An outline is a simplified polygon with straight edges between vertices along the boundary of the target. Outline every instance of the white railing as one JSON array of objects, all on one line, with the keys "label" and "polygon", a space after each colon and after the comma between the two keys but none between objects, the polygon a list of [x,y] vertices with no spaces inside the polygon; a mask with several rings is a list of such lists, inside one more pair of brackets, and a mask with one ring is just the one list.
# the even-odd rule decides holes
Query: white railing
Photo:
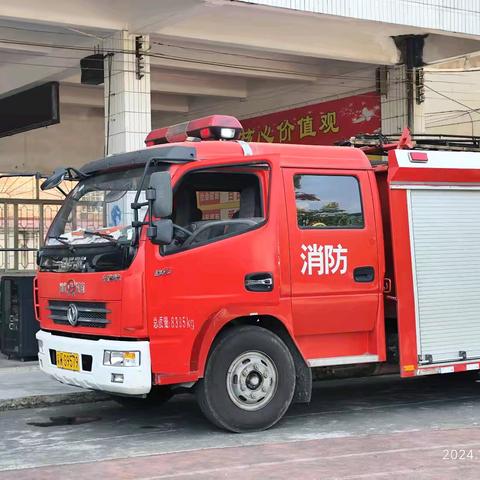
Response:
[{"label": "white railing", "polygon": [[408,26],[474,35],[480,35],[480,0],[475,0],[236,0],[242,2],[274,7],[285,8],[301,11],[339,16]]}]

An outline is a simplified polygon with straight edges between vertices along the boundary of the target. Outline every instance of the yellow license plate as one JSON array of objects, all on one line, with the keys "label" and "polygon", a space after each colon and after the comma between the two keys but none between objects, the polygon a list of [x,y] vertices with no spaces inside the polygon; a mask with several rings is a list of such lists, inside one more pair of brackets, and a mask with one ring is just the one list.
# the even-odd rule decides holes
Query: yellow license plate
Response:
[{"label": "yellow license plate", "polygon": [[56,351],[56,365],[58,368],[75,371],[80,371],[79,354],[75,353]]}]

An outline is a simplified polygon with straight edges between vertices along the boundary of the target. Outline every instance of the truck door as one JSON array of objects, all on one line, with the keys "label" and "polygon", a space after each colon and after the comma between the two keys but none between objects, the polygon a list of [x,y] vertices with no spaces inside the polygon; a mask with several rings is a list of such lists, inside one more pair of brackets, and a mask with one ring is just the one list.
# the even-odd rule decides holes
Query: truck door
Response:
[{"label": "truck door", "polygon": [[174,240],[171,244],[160,248],[150,243],[146,265],[148,316],[152,355],[152,369],[165,377],[197,370],[198,351],[210,329],[228,319],[257,313],[270,306],[275,310],[279,303],[279,290],[276,285],[281,284],[276,243],[277,221],[267,212],[266,197],[270,172],[260,168],[194,168],[183,174],[174,189],[174,205],[172,219],[175,225]]},{"label": "truck door", "polygon": [[382,355],[378,340],[383,333],[383,321],[380,300],[383,272],[379,271],[379,255],[372,192],[367,171],[338,171],[284,168],[284,176],[290,244],[290,255],[292,290],[292,314],[295,335],[300,347],[311,366],[329,365],[378,361]]}]

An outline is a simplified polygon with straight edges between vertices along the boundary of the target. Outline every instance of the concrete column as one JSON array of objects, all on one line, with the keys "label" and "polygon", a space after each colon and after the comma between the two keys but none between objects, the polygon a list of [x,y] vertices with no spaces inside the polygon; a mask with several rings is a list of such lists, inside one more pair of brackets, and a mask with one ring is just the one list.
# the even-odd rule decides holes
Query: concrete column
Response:
[{"label": "concrete column", "polygon": [[[115,34],[104,42],[104,53],[106,54],[104,66],[105,120],[105,153],[110,154],[136,150],[144,147],[144,139],[151,129],[150,65],[148,56],[144,55],[141,61],[143,67],[139,73],[135,51],[137,34],[132,34],[126,31],[122,31]],[[148,36],[142,35],[142,51],[148,50],[149,44]]]},{"label": "concrete column", "polygon": [[396,134],[401,132],[404,127],[408,124],[408,116],[406,78],[405,74],[406,70],[404,64],[391,67],[381,67],[380,71],[381,99],[382,133],[387,134]]},{"label": "concrete column", "polygon": [[425,133],[423,74],[422,66],[424,65],[423,54],[426,35],[401,35],[393,38],[399,51],[402,64],[391,67],[380,67],[379,84],[382,97],[382,130],[384,134],[400,133],[405,126],[409,127],[412,133],[417,134]]},{"label": "concrete column", "polygon": [[390,67],[382,67],[380,73],[383,78],[380,82],[381,86],[381,97],[382,131],[385,134],[397,134],[401,133],[404,127],[408,126],[413,134],[425,133],[425,121],[423,101],[418,98],[417,77],[414,73],[416,69],[408,70],[405,65],[397,65]]}]

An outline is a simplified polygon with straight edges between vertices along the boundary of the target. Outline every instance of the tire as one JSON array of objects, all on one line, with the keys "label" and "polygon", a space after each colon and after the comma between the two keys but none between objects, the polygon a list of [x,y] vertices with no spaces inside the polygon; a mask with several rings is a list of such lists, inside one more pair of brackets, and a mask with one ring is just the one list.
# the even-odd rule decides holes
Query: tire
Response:
[{"label": "tire", "polygon": [[160,406],[168,401],[174,394],[169,386],[161,386],[159,387],[153,387],[146,397],[111,395],[112,399],[124,407],[133,409],[136,408],[151,408]]},{"label": "tire", "polygon": [[255,326],[243,326],[228,331],[215,343],[208,359],[203,379],[198,382],[196,388],[197,401],[203,413],[212,423],[221,428],[236,433],[265,430],[277,423],[284,415],[291,403],[295,388],[295,368],[293,359],[289,349],[280,338],[268,330]]}]

